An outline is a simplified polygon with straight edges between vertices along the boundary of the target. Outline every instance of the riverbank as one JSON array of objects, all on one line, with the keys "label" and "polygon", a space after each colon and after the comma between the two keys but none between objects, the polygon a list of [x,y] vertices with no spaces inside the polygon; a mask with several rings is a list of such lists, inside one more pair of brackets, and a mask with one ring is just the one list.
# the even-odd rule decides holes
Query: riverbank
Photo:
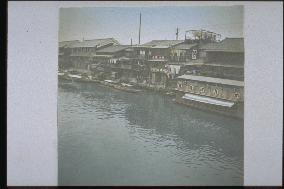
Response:
[{"label": "riverbank", "polygon": [[[176,103],[195,108],[205,111],[208,111],[239,119],[244,119],[244,111],[243,113],[244,106],[244,102],[226,102],[222,100],[208,97],[200,95],[189,94],[185,92],[177,91],[176,88],[171,87],[167,87],[164,85],[158,85],[143,83],[126,83],[119,80],[120,79],[114,80],[105,80],[94,78],[90,76],[83,75],[65,72],[65,73],[60,72],[58,75],[59,80],[65,80],[73,82],[91,83],[95,83],[130,93],[139,93],[143,91],[151,91],[156,92],[160,94],[169,96],[175,98],[172,100]],[[190,98],[187,98],[188,95],[194,96]]]},{"label": "riverbank", "polygon": [[116,89],[125,91],[127,92],[136,93],[140,92],[144,90],[153,91],[166,95],[175,96],[174,91],[173,89],[169,89],[165,87],[160,87],[162,86],[148,84],[140,83],[128,83],[122,82],[118,80],[110,80],[94,79],[91,77],[84,76],[73,74],[69,74],[68,72],[63,74],[62,73],[58,74],[58,79],[61,80],[81,82],[92,83],[98,83],[105,86],[112,87]]}]

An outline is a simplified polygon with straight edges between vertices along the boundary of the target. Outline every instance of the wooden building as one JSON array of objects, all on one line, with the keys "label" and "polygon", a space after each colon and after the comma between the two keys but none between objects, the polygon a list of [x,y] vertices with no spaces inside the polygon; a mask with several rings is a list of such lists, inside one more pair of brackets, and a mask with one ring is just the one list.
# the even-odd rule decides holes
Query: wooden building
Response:
[{"label": "wooden building", "polygon": [[103,64],[104,74],[104,79],[109,79],[116,80],[121,78],[124,74],[124,69],[128,69],[130,67],[127,65],[123,65],[122,66],[121,61],[125,60],[126,61],[128,60],[128,56],[130,56],[131,52],[130,46],[126,45],[114,45],[98,50],[97,53],[96,51],[97,63],[103,56],[105,60]]},{"label": "wooden building", "polygon": [[243,81],[244,79],[244,42],[243,38],[227,38],[218,43],[210,43],[200,46],[200,58],[204,64],[202,67],[201,71],[203,75],[205,74],[209,76],[213,74],[214,77],[218,77],[222,78],[233,79]]},{"label": "wooden building", "polygon": [[[143,44],[143,48],[147,49],[147,59],[146,63],[148,68],[149,68],[149,74],[148,78],[147,83],[150,87],[158,89],[164,89],[166,88],[169,76],[168,73],[168,69],[166,66],[167,64],[170,60],[170,55],[172,50],[176,45],[181,44],[185,41],[181,40],[154,40],[147,43]],[[145,53],[146,55],[146,51],[145,49]]]},{"label": "wooden building", "polygon": [[70,41],[63,41],[59,42],[59,47],[58,51],[59,49],[58,56],[58,64],[59,70],[64,69],[68,69],[72,67],[71,61],[70,59],[71,49],[67,47],[72,44],[77,43],[80,41],[78,40],[74,40]]},{"label": "wooden building", "polygon": [[71,67],[75,70],[79,72],[86,72],[90,73],[90,69],[92,64],[93,64],[97,61],[96,52],[101,49],[104,48],[115,45],[119,44],[115,39],[111,38],[105,38],[103,39],[84,40],[76,43],[73,43],[67,46],[71,49],[71,51],[70,58],[73,66]]},{"label": "wooden building", "polygon": [[189,43],[183,42],[185,43],[179,44],[177,45],[172,48],[170,54],[170,62],[173,63],[179,64],[193,61],[194,60],[198,59],[197,55],[198,44],[196,43]]}]

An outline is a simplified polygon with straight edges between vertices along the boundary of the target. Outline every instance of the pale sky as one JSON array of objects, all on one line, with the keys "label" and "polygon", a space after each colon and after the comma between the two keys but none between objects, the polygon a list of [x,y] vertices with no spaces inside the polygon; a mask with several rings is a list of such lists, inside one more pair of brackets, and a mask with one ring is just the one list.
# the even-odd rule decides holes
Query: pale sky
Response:
[{"label": "pale sky", "polygon": [[138,43],[139,17],[140,11],[142,15],[141,44],[142,44],[152,40],[161,40],[165,39],[170,40],[174,40],[177,26],[179,29],[179,39],[184,40],[185,30],[196,29],[203,29],[218,33],[222,35],[222,38],[229,37],[243,37],[243,6],[191,6],[169,7],[166,6],[162,7],[113,7],[61,8],[60,10],[59,33],[59,41],[71,40],[75,40],[103,38],[107,38],[112,37],[118,40],[122,44],[130,44],[131,37],[134,45]]}]

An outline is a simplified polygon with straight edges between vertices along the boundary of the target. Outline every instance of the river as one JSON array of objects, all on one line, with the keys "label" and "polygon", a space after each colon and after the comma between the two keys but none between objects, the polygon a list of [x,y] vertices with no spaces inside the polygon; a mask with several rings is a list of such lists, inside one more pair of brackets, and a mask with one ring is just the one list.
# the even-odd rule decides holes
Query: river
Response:
[{"label": "river", "polygon": [[58,96],[58,181],[59,185],[153,185],[243,185],[243,121],[208,112],[198,110],[174,103],[170,97],[153,92],[130,93],[91,83],[75,83],[69,86],[59,81]]}]

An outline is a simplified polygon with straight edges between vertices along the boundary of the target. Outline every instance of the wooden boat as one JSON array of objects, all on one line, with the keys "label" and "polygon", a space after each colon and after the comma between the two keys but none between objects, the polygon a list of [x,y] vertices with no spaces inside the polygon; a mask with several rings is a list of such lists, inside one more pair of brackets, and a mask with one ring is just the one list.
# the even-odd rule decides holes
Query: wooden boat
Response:
[{"label": "wooden boat", "polygon": [[72,74],[68,74],[68,78],[69,77],[74,81],[78,81],[82,79],[82,76],[80,75]]},{"label": "wooden boat", "polygon": [[114,88],[117,89],[128,92],[135,93],[143,91],[142,90],[131,88],[133,87],[128,87],[119,85],[115,85]]},{"label": "wooden boat", "polygon": [[58,72],[58,76],[63,76],[66,75],[62,72]]},{"label": "wooden boat", "polygon": [[171,96],[175,96],[175,93],[171,91],[170,92],[166,92],[166,95]]},{"label": "wooden boat", "polygon": [[138,89],[133,88],[133,85],[128,84],[124,83],[120,83],[116,81],[110,80],[103,80],[105,81],[101,81],[101,85],[102,84],[106,86],[112,87],[112,88],[128,92],[135,93],[143,91]]},{"label": "wooden boat", "polygon": [[78,79],[75,81],[81,82],[94,83],[98,83],[101,81],[94,79],[93,79],[89,77],[82,77]]},{"label": "wooden boat", "polygon": [[71,79],[67,74],[60,72],[58,72],[58,79],[61,80],[72,81],[72,77]]},{"label": "wooden boat", "polygon": [[180,92],[181,93],[177,93],[176,97],[174,101],[174,102],[188,106],[206,111],[214,112],[220,114],[241,119],[243,119],[243,115],[244,105],[243,101],[232,101],[215,98],[196,94]]},{"label": "wooden boat", "polygon": [[111,80],[103,80],[105,81],[101,81],[100,83],[106,86],[113,87],[116,85],[116,82],[115,82]]}]

